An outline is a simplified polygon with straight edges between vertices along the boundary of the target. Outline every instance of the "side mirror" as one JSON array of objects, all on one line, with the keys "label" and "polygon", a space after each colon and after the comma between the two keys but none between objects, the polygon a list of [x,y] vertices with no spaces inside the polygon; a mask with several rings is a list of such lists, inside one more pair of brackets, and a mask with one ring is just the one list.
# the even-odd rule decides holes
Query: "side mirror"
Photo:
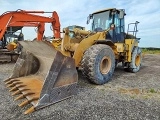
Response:
[{"label": "side mirror", "polygon": [[123,19],[125,14],[124,10],[120,10],[119,17],[119,19]]},{"label": "side mirror", "polygon": [[87,24],[89,24],[90,20],[91,18],[92,20],[93,16],[94,15],[90,14],[89,15],[87,18]]}]

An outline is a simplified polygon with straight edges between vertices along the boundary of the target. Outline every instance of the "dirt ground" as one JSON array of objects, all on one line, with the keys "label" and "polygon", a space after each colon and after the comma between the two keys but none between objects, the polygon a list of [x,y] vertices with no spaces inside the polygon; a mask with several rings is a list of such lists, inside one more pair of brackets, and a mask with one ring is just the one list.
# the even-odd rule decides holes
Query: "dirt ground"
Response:
[{"label": "dirt ground", "polygon": [[144,56],[142,65],[141,70],[137,73],[133,73],[125,72],[121,66],[119,65],[116,69],[114,74],[112,80],[104,85],[94,85],[88,82],[86,78],[84,78],[79,72],[78,94],[73,97],[63,101],[40,110],[28,115],[23,114],[26,108],[22,108],[18,107],[19,101],[14,101],[14,98],[5,86],[3,80],[8,77],[11,73],[14,65],[13,63],[5,64],[0,64],[0,120],[45,120],[43,119],[50,120],[54,120],[52,119],[59,120],[134,120],[160,120],[160,55],[153,55],[149,54]]}]

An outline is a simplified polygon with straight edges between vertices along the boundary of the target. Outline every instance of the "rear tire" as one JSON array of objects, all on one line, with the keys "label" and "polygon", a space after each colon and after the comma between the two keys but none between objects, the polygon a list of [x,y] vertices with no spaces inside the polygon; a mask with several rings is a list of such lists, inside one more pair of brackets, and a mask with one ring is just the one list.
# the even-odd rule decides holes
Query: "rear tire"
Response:
[{"label": "rear tire", "polygon": [[115,58],[114,53],[111,47],[107,45],[99,44],[91,46],[89,49],[88,48],[85,52],[83,56],[83,58],[81,62],[82,71],[83,75],[84,75],[92,82],[96,84],[103,84],[109,81],[111,78],[113,74],[115,67]]},{"label": "rear tire", "polygon": [[140,48],[138,47],[134,47],[133,49],[131,61],[128,66],[127,70],[130,72],[133,72],[134,73],[139,71],[141,66],[142,57],[142,53]]}]

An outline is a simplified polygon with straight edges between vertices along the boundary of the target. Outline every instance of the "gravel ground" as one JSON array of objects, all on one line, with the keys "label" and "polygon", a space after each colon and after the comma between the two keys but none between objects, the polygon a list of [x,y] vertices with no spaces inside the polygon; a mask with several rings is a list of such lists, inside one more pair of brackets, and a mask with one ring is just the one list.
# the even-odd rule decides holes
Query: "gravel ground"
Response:
[{"label": "gravel ground", "polygon": [[40,110],[28,115],[24,115],[25,108],[18,107],[19,101],[14,101],[14,97],[10,95],[9,91],[5,87],[3,80],[8,77],[11,73],[14,65],[13,63],[5,64],[0,64],[0,120],[45,120],[43,119],[50,120],[54,119],[59,120],[160,120],[160,62],[159,64],[160,59],[160,55],[145,55],[143,59],[143,64],[141,69],[137,74],[125,72],[119,65],[116,69],[113,77],[111,81],[104,85],[94,85],[88,82],[86,78],[84,78],[79,72],[78,95],[71,98],[50,106]]}]

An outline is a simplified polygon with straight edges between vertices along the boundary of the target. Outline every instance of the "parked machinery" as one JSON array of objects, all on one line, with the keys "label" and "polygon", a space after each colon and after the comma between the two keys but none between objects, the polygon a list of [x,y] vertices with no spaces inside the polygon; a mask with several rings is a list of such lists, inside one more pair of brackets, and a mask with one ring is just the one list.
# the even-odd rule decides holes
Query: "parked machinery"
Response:
[{"label": "parked machinery", "polygon": [[[13,39],[20,37],[14,34],[14,33],[19,30],[22,30],[23,27],[37,27],[37,40],[42,40],[45,29],[45,27],[44,29],[45,23],[51,23],[54,28],[54,35],[59,37],[60,36],[59,27],[58,27],[59,25],[60,24],[55,22],[57,18],[57,13],[55,12],[46,12],[48,13],[52,13],[52,17],[46,17],[38,15],[35,15],[35,13],[37,14],[44,13],[44,11],[30,11],[19,10],[15,11],[8,11],[4,13],[0,16],[0,62],[8,62],[13,61],[14,63],[17,59],[19,55],[15,50],[16,46],[17,48],[17,43],[13,42]],[[11,41],[7,39],[12,39]],[[22,32],[21,35],[23,35]]]},{"label": "parked machinery", "polygon": [[[17,61],[12,74],[5,82],[10,89],[11,93],[13,91],[12,95],[20,94],[20,96],[16,98],[16,100],[26,98],[27,100],[21,103],[19,106],[24,106],[27,104],[31,103],[33,106],[24,113],[27,114],[44,107],[54,103],[58,102],[74,95],[77,91],[76,87],[78,79],[78,75],[76,69],[77,68],[81,69],[83,74],[92,82],[96,84],[104,84],[110,80],[114,72],[115,67],[117,63],[122,62],[124,67],[131,72],[135,72],[139,71],[141,64],[141,51],[138,45],[138,40],[135,35],[138,22],[135,23],[135,29],[132,31],[134,35],[129,34],[125,33],[124,22],[125,11],[122,9],[111,8],[113,9],[107,9],[90,14],[87,21],[89,24],[89,20],[92,19],[92,29],[89,31],[80,28],[72,27],[68,27],[63,29],[64,36],[61,39],[60,35],[60,26],[58,16],[57,19],[52,21],[53,29],[55,37],[51,45],[51,43],[43,41],[20,41],[20,43],[23,47],[21,54]],[[33,16],[25,12],[24,16],[28,15],[27,20],[37,20],[38,16]],[[22,14],[20,11],[18,14]]]},{"label": "parked machinery", "polygon": [[[83,74],[92,82],[96,84],[103,84],[107,82],[112,76],[116,65],[121,62],[125,69],[126,69],[131,72],[135,72],[139,71],[141,64],[141,49],[138,47],[139,39],[141,39],[136,37],[137,29],[137,24],[140,22],[131,23],[128,25],[128,29],[127,33],[125,33],[125,29],[124,16],[126,15],[124,9],[117,9],[113,8],[111,9],[107,9],[90,14],[88,17],[87,24],[92,18],[91,28],[93,28],[89,31],[81,30],[83,29],[73,28],[72,31],[69,27],[65,29],[64,30],[64,39],[63,37],[61,48],[58,50],[65,55],[74,58],[76,67],[80,67],[82,71]],[[134,25],[133,30],[129,29],[130,25]]]}]

